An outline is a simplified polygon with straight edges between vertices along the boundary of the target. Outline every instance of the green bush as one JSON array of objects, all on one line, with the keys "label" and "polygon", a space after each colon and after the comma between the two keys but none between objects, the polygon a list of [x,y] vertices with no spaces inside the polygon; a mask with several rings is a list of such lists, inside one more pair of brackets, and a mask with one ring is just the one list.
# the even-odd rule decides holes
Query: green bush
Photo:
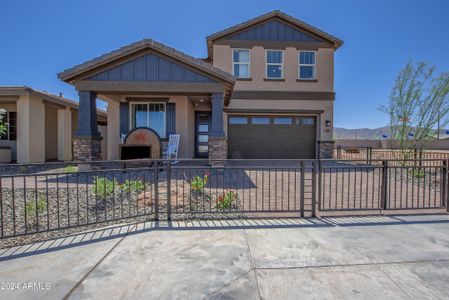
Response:
[{"label": "green bush", "polygon": [[27,216],[32,216],[36,214],[36,209],[39,214],[43,213],[46,210],[47,204],[44,197],[38,197],[40,198],[36,201],[31,201],[26,204],[26,212]]},{"label": "green bush", "polygon": [[414,168],[409,170],[409,176],[417,178],[421,178],[425,177],[426,174],[425,173],[424,169],[416,168],[416,169]]},{"label": "green bush", "polygon": [[229,192],[222,193],[218,196],[217,203],[217,208],[222,209],[229,209],[236,205],[238,200],[238,194],[234,191],[227,191]]},{"label": "green bush", "polygon": [[78,167],[73,165],[69,165],[67,166],[63,169],[64,173],[74,173],[78,172]]},{"label": "green bush", "polygon": [[127,179],[121,186],[121,190],[126,193],[139,193],[143,191],[144,191],[145,187],[144,183],[141,179],[131,180]]},{"label": "green bush", "polygon": [[104,177],[100,177],[96,176],[95,178],[94,176],[94,183],[93,181],[95,191],[95,195],[101,198],[105,198],[113,194],[114,190],[116,190],[119,185],[116,179],[112,180],[107,179],[109,178]]},{"label": "green bush", "polygon": [[209,174],[205,173],[204,177],[202,177],[198,175],[194,176],[190,184],[193,191],[202,191],[207,184]]}]

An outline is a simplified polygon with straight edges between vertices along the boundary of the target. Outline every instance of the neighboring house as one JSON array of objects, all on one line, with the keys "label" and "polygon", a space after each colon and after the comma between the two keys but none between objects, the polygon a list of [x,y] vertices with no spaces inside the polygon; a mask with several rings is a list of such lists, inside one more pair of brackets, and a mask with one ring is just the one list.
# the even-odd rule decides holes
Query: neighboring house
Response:
[{"label": "neighboring house", "polygon": [[119,159],[120,138],[136,127],[151,127],[165,141],[172,132],[181,134],[179,154],[182,158],[204,157],[215,158],[311,158],[317,157],[328,158],[332,156],[333,143],[332,139],[334,91],[334,51],[342,45],[342,41],[297,19],[278,11],[274,11],[207,37],[208,58],[197,59],[155,41],[146,39],[111,52],[58,74],[60,79],[73,85],[79,91],[81,116],[75,142],[75,155],[77,159],[100,159],[95,156],[101,143],[96,125],[95,114],[91,113],[97,97],[108,102],[108,159]]},{"label": "neighboring house", "polygon": [[[0,146],[2,149],[3,156],[0,160],[2,163],[9,162],[9,156],[11,160],[21,163],[40,162],[55,160],[63,161],[72,160],[72,136],[75,130],[78,116],[78,103],[65,98],[48,93],[48,92],[36,90],[25,86],[19,87],[0,87],[0,109],[6,110],[7,132],[5,136],[0,137]],[[106,113],[102,111],[98,111],[98,118],[101,131],[104,131],[106,136]],[[5,156],[5,148],[10,149],[10,155]]]}]

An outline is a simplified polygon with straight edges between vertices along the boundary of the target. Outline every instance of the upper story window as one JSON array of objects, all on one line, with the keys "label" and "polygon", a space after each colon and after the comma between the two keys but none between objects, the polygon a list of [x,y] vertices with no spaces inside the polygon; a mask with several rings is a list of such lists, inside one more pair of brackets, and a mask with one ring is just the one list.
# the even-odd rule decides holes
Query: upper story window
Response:
[{"label": "upper story window", "polygon": [[266,78],[273,79],[282,79],[283,77],[283,51],[281,50],[267,50],[266,53],[266,64],[267,62],[266,71]]},{"label": "upper story window", "polygon": [[249,78],[250,76],[250,54],[248,49],[233,49],[233,75],[238,78]]},{"label": "upper story window", "polygon": [[299,72],[298,70],[299,79],[310,80],[316,79],[316,62],[315,58],[316,52],[314,51],[300,51],[299,54]]},{"label": "upper story window", "polygon": [[140,103],[131,103],[131,129],[139,127],[148,127],[156,131],[161,138],[166,138],[166,128],[165,123],[166,113],[165,102],[159,103],[152,102],[150,103]]},{"label": "upper story window", "polygon": [[4,135],[0,135],[0,140],[6,140],[15,141],[17,138],[17,113],[15,112],[5,112],[3,119],[3,122],[6,123],[6,129],[7,129]]}]

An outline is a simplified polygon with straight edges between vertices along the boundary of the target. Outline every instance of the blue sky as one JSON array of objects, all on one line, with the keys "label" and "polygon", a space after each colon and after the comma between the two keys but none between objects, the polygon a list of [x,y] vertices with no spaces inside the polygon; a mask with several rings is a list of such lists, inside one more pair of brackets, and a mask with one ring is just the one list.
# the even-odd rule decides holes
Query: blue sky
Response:
[{"label": "blue sky", "polygon": [[437,66],[437,71],[449,70],[449,0],[379,0],[373,1],[347,0],[301,0],[281,1],[254,0],[198,1],[174,0],[168,1],[128,0],[124,1],[104,0],[51,1],[47,0],[2,0],[0,4],[0,85],[26,85],[56,93],[63,92],[66,97],[76,99],[77,95],[73,87],[58,80],[56,74],[65,69],[125,45],[144,38],[152,38],[196,57],[206,57],[205,36],[272,10],[279,9],[338,37],[346,42],[336,53],[335,60],[335,126],[352,128],[384,126],[387,122],[387,116],[378,110],[379,106],[387,101],[397,73],[408,60],[426,60]]}]

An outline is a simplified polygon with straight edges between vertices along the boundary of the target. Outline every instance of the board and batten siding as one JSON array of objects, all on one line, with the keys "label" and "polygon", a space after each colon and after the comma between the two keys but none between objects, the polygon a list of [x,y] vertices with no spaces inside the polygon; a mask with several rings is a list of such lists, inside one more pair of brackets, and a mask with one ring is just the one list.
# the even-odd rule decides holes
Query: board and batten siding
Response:
[{"label": "board and batten siding", "polygon": [[253,26],[247,29],[231,35],[225,38],[227,40],[235,40],[258,41],[280,41],[303,42],[321,42],[321,41],[312,36],[305,33],[285,23],[275,19],[268,22],[258,25]]},{"label": "board and batten siding", "polygon": [[[176,103],[172,103],[168,102],[166,105],[166,135],[168,138],[170,134],[176,134]],[[125,135],[130,131],[130,104],[127,102],[121,102],[120,105],[120,136]]]},{"label": "board and batten siding", "polygon": [[168,60],[154,54],[147,54],[94,75],[88,78],[88,80],[99,81],[139,81],[162,82],[196,82],[211,83],[215,81],[180,64]]}]

